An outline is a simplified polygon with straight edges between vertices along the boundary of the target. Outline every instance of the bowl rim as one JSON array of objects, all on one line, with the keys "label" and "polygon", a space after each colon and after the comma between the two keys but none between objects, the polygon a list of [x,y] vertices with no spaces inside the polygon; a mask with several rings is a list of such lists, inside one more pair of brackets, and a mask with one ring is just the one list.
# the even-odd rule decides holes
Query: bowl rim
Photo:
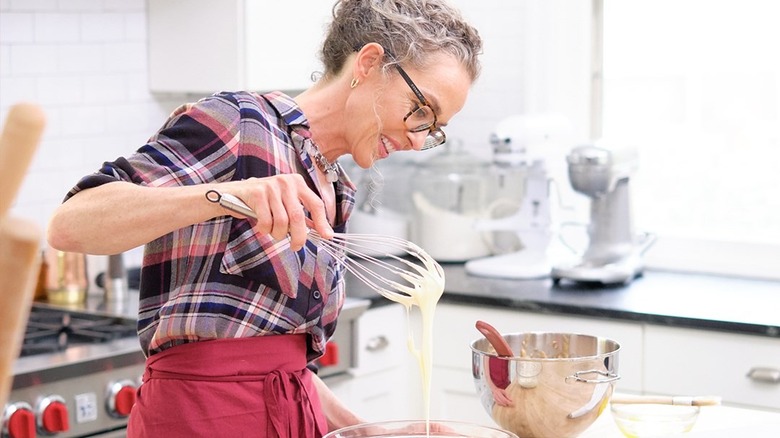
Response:
[{"label": "bowl rim", "polygon": [[[676,434],[690,430],[697,424],[700,415],[701,407],[688,405],[636,404],[632,404],[612,405],[610,402],[610,413],[613,421],[620,430],[626,435],[634,435],[640,431],[645,431],[649,428],[662,428],[665,434],[674,431],[676,437]],[[643,413],[638,411],[651,406],[655,408],[661,407],[666,408],[670,411],[676,408],[681,408],[682,413],[676,413],[649,412]],[[620,409],[615,407],[620,405]],[[632,409],[638,410],[631,412]]]},{"label": "bowl rim", "polygon": [[[610,410],[613,414],[614,418],[624,418],[620,415],[635,413],[631,411],[646,409],[644,410],[653,409],[653,411],[645,413],[649,416],[666,416],[668,411],[669,419],[673,418],[681,420],[697,417],[701,410],[701,406],[689,405],[677,405],[657,403],[630,404],[614,404],[610,403]],[[682,411],[676,414],[671,411]],[[686,415],[681,415],[683,413]]]},{"label": "bowl rim", "polygon": [[528,335],[555,335],[578,336],[595,339],[601,341],[609,341],[615,345],[615,349],[611,351],[598,354],[579,356],[571,358],[540,358],[513,356],[514,357],[503,357],[494,352],[490,352],[484,351],[475,347],[476,342],[486,341],[486,337],[482,336],[478,337],[470,342],[469,346],[473,353],[510,361],[537,362],[570,362],[586,360],[591,360],[600,357],[618,354],[622,348],[620,343],[611,338],[583,333],[575,332],[543,331],[524,331],[522,332],[516,332],[500,333],[502,337]]},{"label": "bowl rim", "polygon": [[[487,426],[483,424],[454,420],[444,420],[432,419],[428,420],[422,419],[416,419],[404,420],[396,419],[394,420],[384,420],[372,422],[367,422],[343,427],[325,434],[324,438],[333,436],[337,433],[352,431],[367,427],[377,427],[396,425],[406,425],[423,424],[427,421],[444,425],[459,425],[471,427],[476,427],[488,431],[498,432],[506,434],[508,438],[520,438],[514,433],[507,430],[492,426]],[[431,437],[441,436],[445,437],[448,435],[440,435],[432,434]]]}]

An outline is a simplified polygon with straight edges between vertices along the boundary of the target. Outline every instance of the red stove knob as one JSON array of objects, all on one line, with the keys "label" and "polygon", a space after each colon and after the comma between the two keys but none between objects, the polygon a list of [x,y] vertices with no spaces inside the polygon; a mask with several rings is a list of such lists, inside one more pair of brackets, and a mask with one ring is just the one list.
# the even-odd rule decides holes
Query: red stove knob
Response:
[{"label": "red stove knob", "polygon": [[339,352],[338,345],[334,342],[327,342],[325,348],[323,355],[319,358],[319,362],[321,366],[328,366],[337,365],[339,362]]},{"label": "red stove knob", "polygon": [[3,430],[4,436],[11,438],[36,438],[36,428],[35,417],[32,408],[29,404],[22,402],[17,402],[6,407],[4,414],[4,423]]},{"label": "red stove knob", "polygon": [[108,393],[106,401],[108,413],[115,417],[127,417],[130,413],[133,406],[136,400],[136,385],[130,380],[121,380],[113,383],[109,385]]},{"label": "red stove knob", "polygon": [[64,399],[59,396],[53,395],[44,398],[39,401],[37,410],[38,414],[38,419],[37,424],[39,430],[47,434],[51,434],[61,432],[69,431],[69,413]]},{"label": "red stove knob", "polygon": [[116,411],[118,415],[124,416],[128,416],[136,400],[136,388],[129,386],[123,386],[120,390],[116,397]]}]

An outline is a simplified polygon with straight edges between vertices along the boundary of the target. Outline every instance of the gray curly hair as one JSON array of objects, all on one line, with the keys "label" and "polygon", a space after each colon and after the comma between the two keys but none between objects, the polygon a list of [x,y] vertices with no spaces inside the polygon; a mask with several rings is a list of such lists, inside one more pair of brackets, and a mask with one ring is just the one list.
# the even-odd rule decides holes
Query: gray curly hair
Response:
[{"label": "gray curly hair", "polygon": [[481,68],[478,57],[482,50],[482,42],[477,30],[465,22],[460,12],[442,0],[338,0],[333,8],[333,19],[328,30],[321,53],[325,77],[331,77],[339,73],[350,55],[366,44],[372,42],[380,44],[387,52],[385,68],[396,63],[424,69],[431,53],[446,53],[461,61],[473,81],[477,79]]}]

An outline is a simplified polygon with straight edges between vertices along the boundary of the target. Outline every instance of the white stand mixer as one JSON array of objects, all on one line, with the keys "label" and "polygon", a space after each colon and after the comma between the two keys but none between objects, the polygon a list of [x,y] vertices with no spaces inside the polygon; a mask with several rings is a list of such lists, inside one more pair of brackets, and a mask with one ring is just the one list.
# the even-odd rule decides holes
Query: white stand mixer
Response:
[{"label": "white stand mixer", "polygon": [[548,277],[551,271],[551,263],[547,254],[552,236],[549,197],[549,180],[541,161],[536,161],[528,170],[524,196],[520,207],[514,215],[502,219],[481,221],[476,224],[477,229],[484,232],[503,230],[513,230],[524,245],[522,250],[506,254],[470,260],[465,264],[466,272],[474,275],[518,279],[528,279]]},{"label": "white stand mixer", "polygon": [[550,199],[551,180],[548,175],[542,159],[531,159],[528,154],[529,150],[550,148],[550,140],[569,130],[570,124],[564,117],[555,115],[515,115],[502,120],[498,125],[491,141],[494,147],[494,163],[501,168],[525,173],[522,198],[517,212],[505,218],[478,221],[475,226],[483,232],[508,231],[514,232],[522,244],[522,249],[514,252],[470,260],[465,264],[466,272],[473,275],[514,279],[532,279],[549,277],[552,267],[552,261],[557,259],[551,254],[551,243],[553,235]]},{"label": "white stand mixer", "polygon": [[603,144],[595,144],[575,147],[567,157],[570,181],[574,190],[591,198],[590,211],[590,221],[588,228],[589,243],[580,260],[572,264],[555,266],[550,274],[555,282],[565,279],[581,282],[589,282],[609,284],[629,282],[643,273],[642,255],[654,242],[655,238],[652,234],[635,235],[632,226],[629,197],[629,181],[637,166],[638,157],[635,149],[625,148],[621,149],[609,148]]}]

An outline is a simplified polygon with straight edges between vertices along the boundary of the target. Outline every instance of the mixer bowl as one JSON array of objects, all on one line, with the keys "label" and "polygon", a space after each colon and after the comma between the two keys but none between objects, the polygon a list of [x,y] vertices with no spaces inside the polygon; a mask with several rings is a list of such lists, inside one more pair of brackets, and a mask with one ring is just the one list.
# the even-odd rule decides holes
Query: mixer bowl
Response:
[{"label": "mixer bowl", "polygon": [[472,369],[475,386],[483,406],[491,417],[499,426],[525,438],[555,437],[560,438],[576,437],[591,425],[608,405],[617,379],[619,344],[612,340],[583,334],[534,332],[506,334],[502,335],[514,352],[515,357],[499,357],[487,339],[481,338],[471,343],[472,355]]},{"label": "mixer bowl", "polygon": [[391,421],[368,423],[343,428],[327,434],[323,438],[410,438],[443,437],[496,438],[518,438],[515,434],[494,428],[462,422],[431,420],[432,427],[429,436],[426,432],[426,420],[412,420],[410,421]]}]

